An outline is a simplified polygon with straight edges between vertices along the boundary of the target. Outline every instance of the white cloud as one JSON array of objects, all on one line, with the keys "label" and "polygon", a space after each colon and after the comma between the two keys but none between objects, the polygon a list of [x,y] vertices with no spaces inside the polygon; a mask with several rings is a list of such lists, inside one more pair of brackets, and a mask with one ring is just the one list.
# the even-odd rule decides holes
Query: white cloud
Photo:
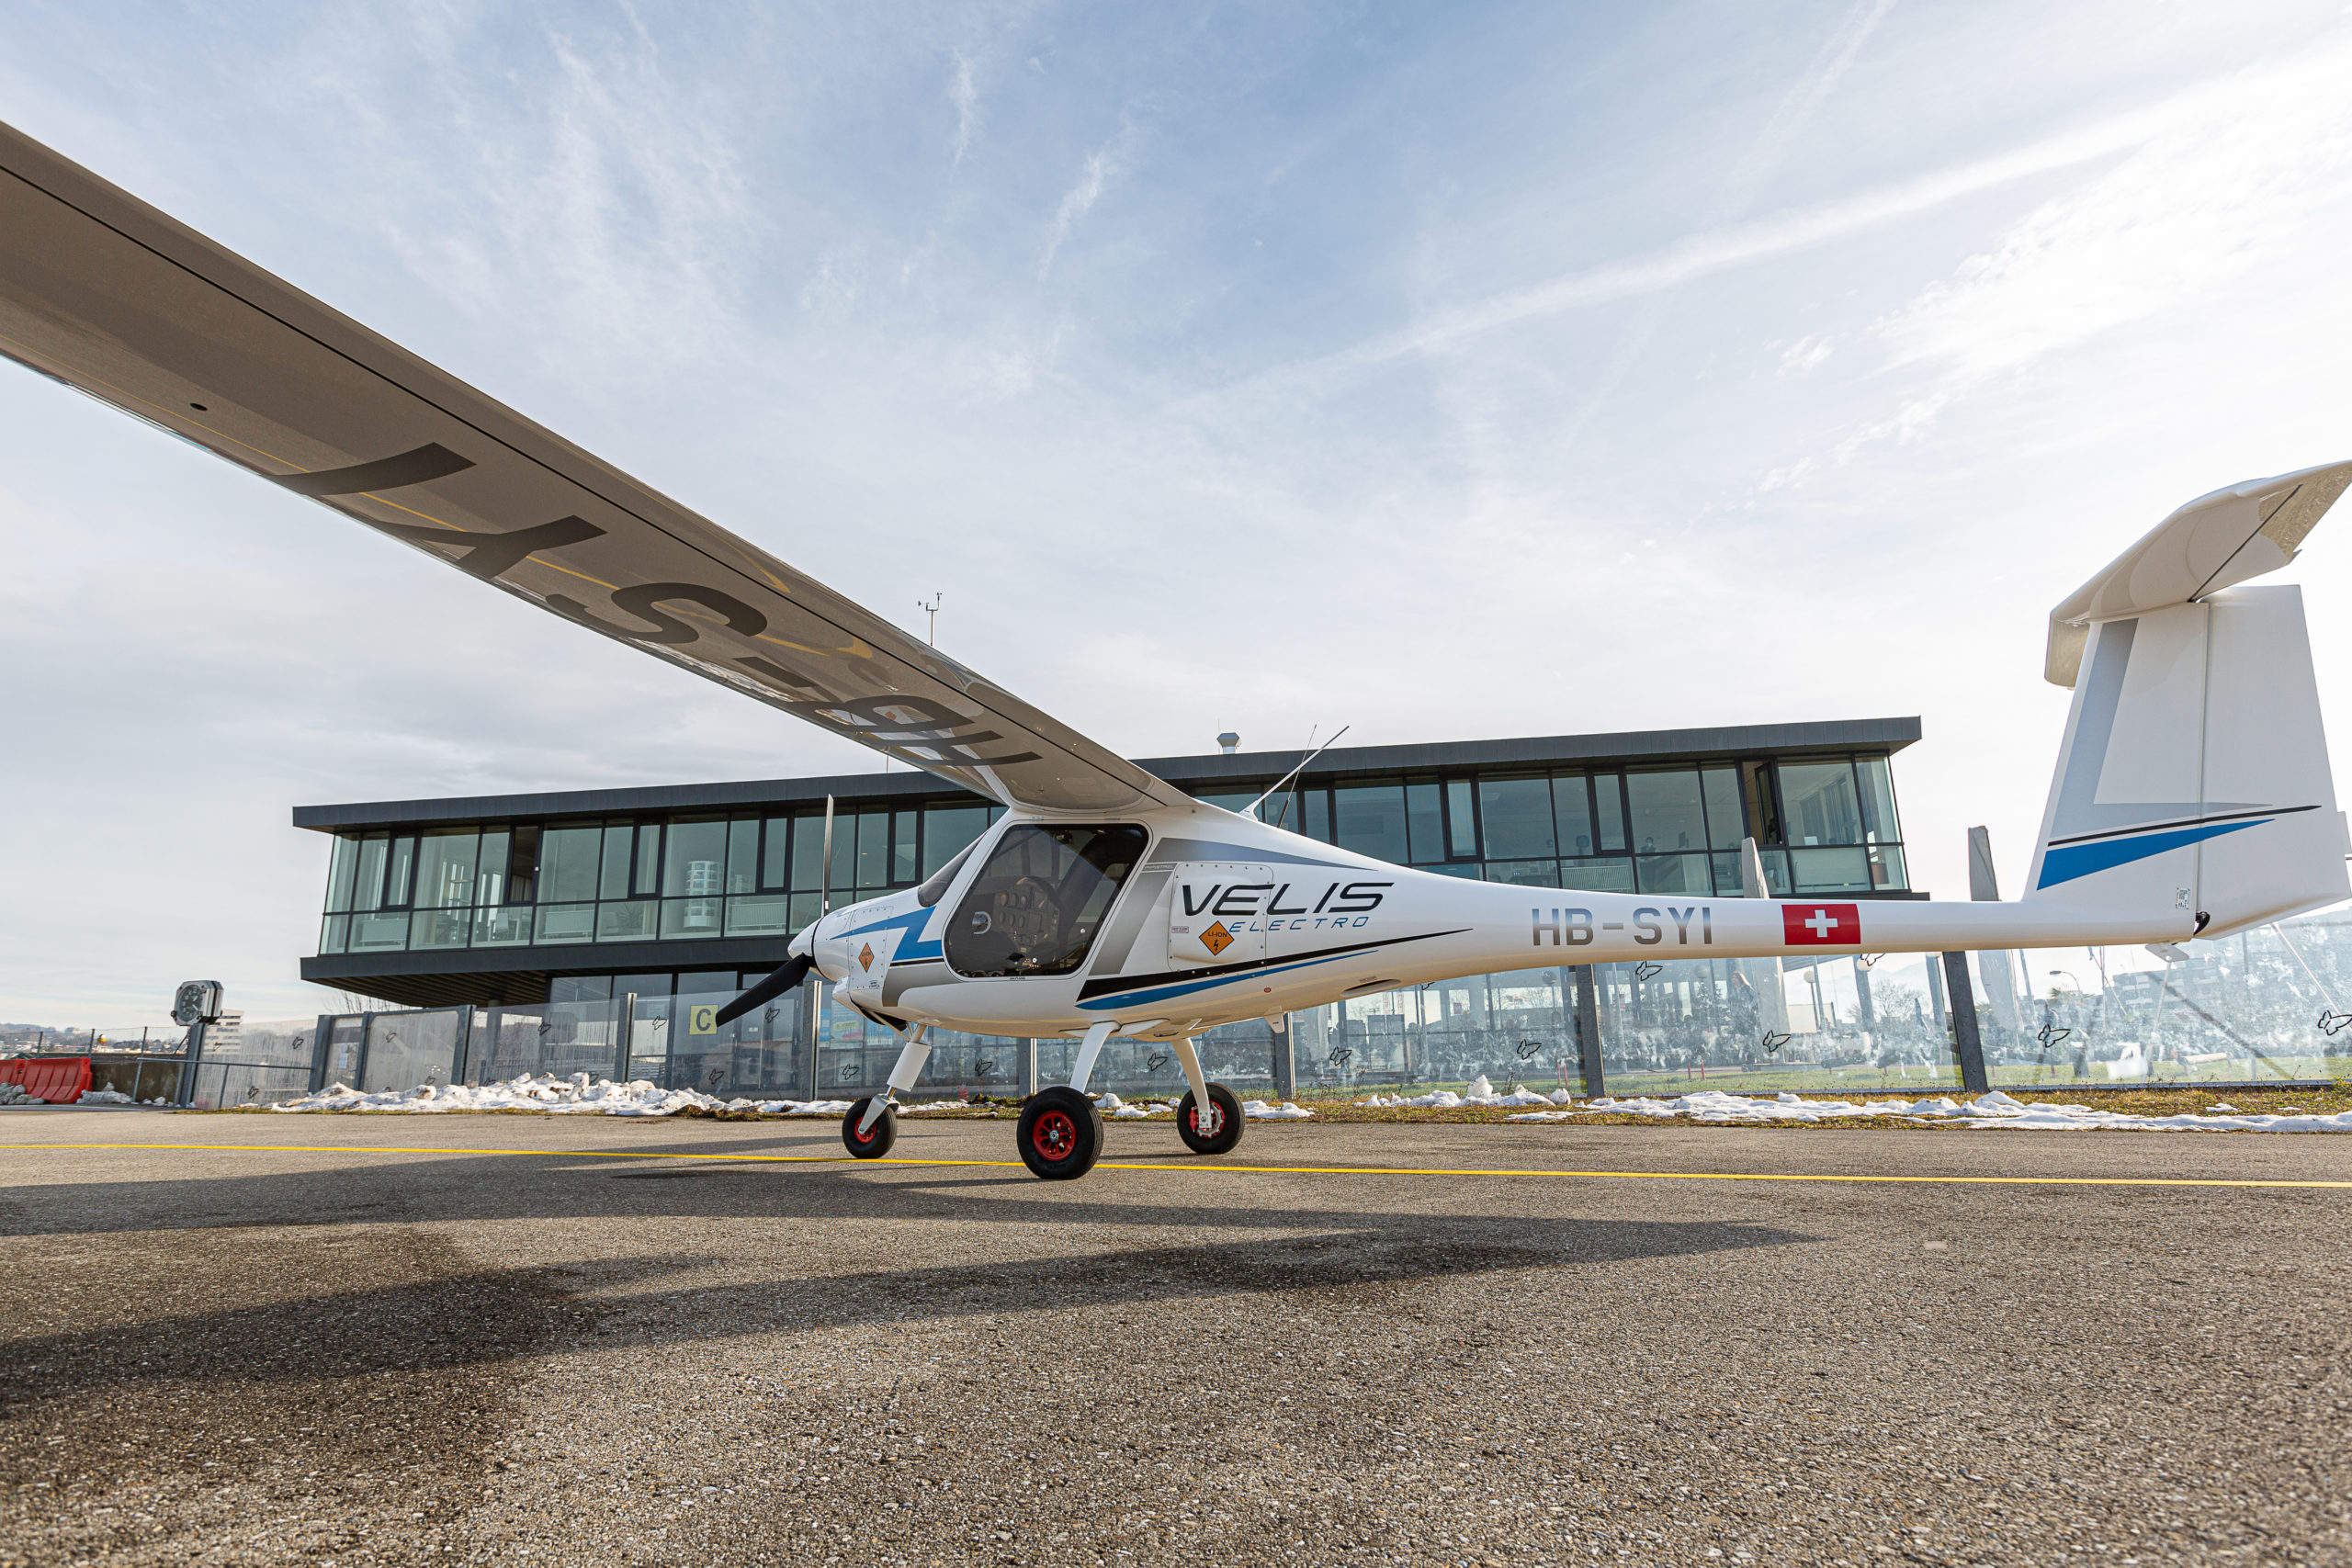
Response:
[{"label": "white cloud", "polygon": [[1751,141],[1726,178],[1720,204],[1724,217],[1740,213],[1849,69],[1864,45],[1893,7],[1894,0],[1859,0],[1825,42],[1809,69],[1789,91],[1762,131]]},{"label": "white cloud", "polygon": [[[860,290],[858,281],[844,257],[830,252],[820,258],[817,269],[802,286],[798,295],[798,305],[803,311],[835,316],[844,313],[856,300]],[[910,261],[905,265],[911,271]]]},{"label": "white cloud", "polygon": [[1063,197],[1052,219],[1038,265],[1039,277],[1045,276],[1076,221],[1091,210],[1102,196],[1114,167],[1111,152],[1107,147],[1087,155],[1076,182]]},{"label": "white cloud", "polygon": [[1910,446],[1924,438],[1950,400],[1946,394],[1937,394],[1905,400],[1890,418],[1868,423],[1832,448],[1833,460],[1841,465],[1849,463],[1864,446],[1891,438],[1899,446]]},{"label": "white cloud", "polygon": [[1350,379],[1364,370],[1409,357],[1441,355],[1499,329],[1576,310],[1663,291],[1715,274],[1772,259],[1923,214],[1979,193],[2130,151],[2208,113],[2219,94],[2209,87],[2017,148],[1826,204],[1698,232],[1645,254],[1582,268],[1537,284],[1430,312],[1413,323],[1337,353],[1270,370],[1256,379],[1285,383],[1317,379]]},{"label": "white cloud", "polygon": [[979,124],[979,97],[974,76],[973,62],[968,56],[959,53],[956,58],[956,67],[948,86],[948,96],[956,112],[956,123],[952,141],[953,163],[959,165],[963,163]]},{"label": "white cloud", "polygon": [[1880,327],[1897,363],[1925,362],[1971,378],[2011,368],[2094,336],[2167,311],[2201,308],[2266,270],[2335,264],[2352,242],[2352,99],[2344,90],[2352,48],[2341,40],[2287,61],[2235,74],[2178,100],[2160,130],[2097,177],[2042,204],[1989,250],[1973,255]]},{"label": "white cloud", "polygon": [[1833,351],[1833,345],[1827,338],[1815,334],[1809,334],[1794,342],[1783,352],[1780,362],[1783,370],[1796,374],[1803,374],[1817,367],[1828,358]]}]

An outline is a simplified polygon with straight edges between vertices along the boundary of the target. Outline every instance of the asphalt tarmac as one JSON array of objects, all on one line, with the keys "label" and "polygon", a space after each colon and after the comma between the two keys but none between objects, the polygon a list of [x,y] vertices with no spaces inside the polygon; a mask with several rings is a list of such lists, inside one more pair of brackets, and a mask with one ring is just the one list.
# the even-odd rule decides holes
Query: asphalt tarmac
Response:
[{"label": "asphalt tarmac", "polygon": [[[556,1118],[207,1115],[63,1111],[0,1115],[0,1563],[1028,1563],[1032,1564],[2352,1562],[2352,1187],[2076,1185],[2047,1179],[2352,1182],[2352,1142],[2321,1136],[1468,1125],[1259,1125],[1223,1164],[1404,1168],[1412,1174],[1203,1170],[1165,1122],[1112,1125],[1108,1167],[1074,1184],[1040,1184],[1013,1164],[840,1163],[836,1125]],[[906,1122],[896,1152],[908,1159],[1011,1162],[1012,1123]],[[1551,1171],[1739,1174],[1713,1180]],[[682,1156],[819,1156],[797,1164]]]}]

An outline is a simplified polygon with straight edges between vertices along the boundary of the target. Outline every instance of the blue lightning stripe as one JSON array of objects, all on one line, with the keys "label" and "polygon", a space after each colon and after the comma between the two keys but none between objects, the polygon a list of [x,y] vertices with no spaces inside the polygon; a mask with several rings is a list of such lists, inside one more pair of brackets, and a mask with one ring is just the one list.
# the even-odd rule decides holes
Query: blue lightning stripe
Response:
[{"label": "blue lightning stripe", "polygon": [[2210,824],[2135,837],[2120,837],[2045,849],[2038,890],[2158,854],[2165,852],[2269,822],[2275,818],[2266,817],[2256,820]]},{"label": "blue lightning stripe", "polygon": [[895,929],[904,932],[900,947],[893,955],[893,963],[936,959],[944,956],[939,940],[921,941],[919,932],[935,912],[932,908],[919,908],[907,913],[843,932],[843,940]]}]

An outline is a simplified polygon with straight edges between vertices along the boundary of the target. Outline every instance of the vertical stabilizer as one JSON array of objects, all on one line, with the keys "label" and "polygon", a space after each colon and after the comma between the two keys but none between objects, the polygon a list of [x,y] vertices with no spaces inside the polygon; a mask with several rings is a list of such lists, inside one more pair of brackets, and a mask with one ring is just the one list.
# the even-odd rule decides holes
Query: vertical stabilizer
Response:
[{"label": "vertical stabilizer", "polygon": [[2299,588],[2237,588],[2090,626],[2038,849],[2029,872],[2027,897],[2095,910],[2194,910],[2205,934],[2218,934],[2347,897],[2346,829],[2336,808]]}]

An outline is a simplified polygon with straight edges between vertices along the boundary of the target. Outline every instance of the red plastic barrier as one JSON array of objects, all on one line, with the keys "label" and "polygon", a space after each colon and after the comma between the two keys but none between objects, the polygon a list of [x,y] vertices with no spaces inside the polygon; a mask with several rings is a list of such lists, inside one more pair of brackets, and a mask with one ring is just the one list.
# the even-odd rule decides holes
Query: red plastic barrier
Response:
[{"label": "red plastic barrier", "polygon": [[67,1057],[58,1056],[0,1061],[0,1081],[21,1084],[28,1094],[52,1104],[74,1104],[92,1085],[91,1064],[87,1056]]}]

